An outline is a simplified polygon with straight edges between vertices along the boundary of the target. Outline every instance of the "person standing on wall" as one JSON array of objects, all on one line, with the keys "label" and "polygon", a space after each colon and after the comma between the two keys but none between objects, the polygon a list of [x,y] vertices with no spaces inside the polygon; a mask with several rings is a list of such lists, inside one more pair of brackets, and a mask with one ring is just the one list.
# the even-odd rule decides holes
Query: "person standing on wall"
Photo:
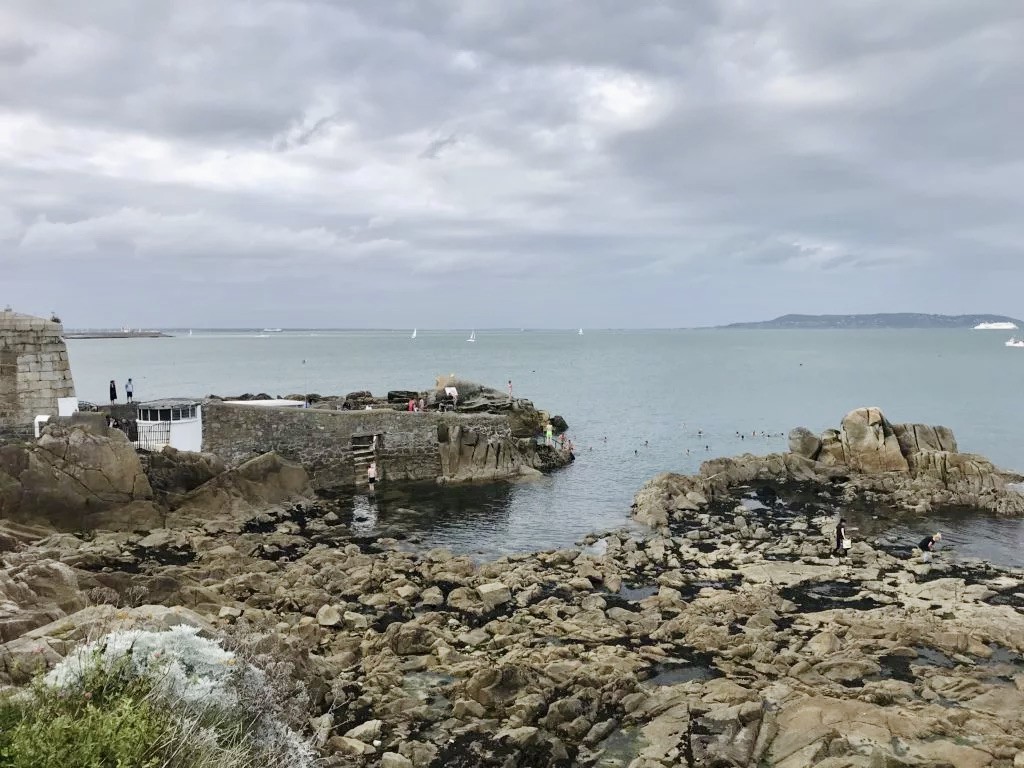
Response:
[{"label": "person standing on wall", "polygon": [[111,379],[109,383],[109,394],[110,402],[112,406],[116,403],[117,397],[116,385],[115,380]]},{"label": "person standing on wall", "polygon": [[127,402],[130,404],[133,402],[134,388],[133,382],[131,377],[129,377],[125,385],[125,390]]}]

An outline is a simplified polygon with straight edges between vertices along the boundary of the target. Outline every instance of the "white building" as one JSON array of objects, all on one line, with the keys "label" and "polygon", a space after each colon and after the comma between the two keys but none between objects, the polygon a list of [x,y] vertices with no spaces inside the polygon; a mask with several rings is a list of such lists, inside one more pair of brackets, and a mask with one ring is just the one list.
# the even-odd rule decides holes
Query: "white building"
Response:
[{"label": "white building", "polygon": [[137,404],[138,447],[146,450],[157,451],[168,445],[179,450],[198,452],[202,450],[202,408],[199,401],[186,399],[162,399]]}]

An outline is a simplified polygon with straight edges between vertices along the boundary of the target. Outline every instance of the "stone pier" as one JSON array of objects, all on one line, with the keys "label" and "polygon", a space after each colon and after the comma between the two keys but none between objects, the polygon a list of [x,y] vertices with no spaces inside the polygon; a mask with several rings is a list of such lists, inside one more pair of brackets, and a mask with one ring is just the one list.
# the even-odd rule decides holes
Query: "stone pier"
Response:
[{"label": "stone pier", "polygon": [[507,480],[530,476],[568,464],[572,459],[568,451],[538,444],[531,438],[516,438],[507,415],[424,412],[416,413],[386,409],[350,411],[260,407],[213,402],[205,402],[203,448],[234,466],[270,450],[307,468],[317,489],[336,490],[365,484],[365,464],[376,460],[382,481],[420,482],[425,481],[452,482]]},{"label": "stone pier", "polygon": [[58,416],[58,399],[76,395],[61,323],[5,310],[0,313],[0,436],[31,434],[34,417],[38,415]]}]

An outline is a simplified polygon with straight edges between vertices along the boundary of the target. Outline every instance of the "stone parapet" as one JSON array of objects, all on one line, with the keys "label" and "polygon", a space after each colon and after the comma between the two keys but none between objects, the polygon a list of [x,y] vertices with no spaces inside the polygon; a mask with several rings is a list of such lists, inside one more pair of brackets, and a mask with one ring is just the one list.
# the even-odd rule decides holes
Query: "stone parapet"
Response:
[{"label": "stone parapet", "polygon": [[53,321],[3,310],[0,314],[0,430],[21,430],[31,425],[37,415],[58,415],[58,399],[76,395],[61,324]]}]

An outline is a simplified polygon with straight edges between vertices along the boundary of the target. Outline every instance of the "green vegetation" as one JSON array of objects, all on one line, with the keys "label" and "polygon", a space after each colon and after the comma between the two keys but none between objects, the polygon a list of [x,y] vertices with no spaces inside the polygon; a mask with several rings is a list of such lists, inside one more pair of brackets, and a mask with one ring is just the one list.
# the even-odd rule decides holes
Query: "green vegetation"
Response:
[{"label": "green vegetation", "polygon": [[0,766],[14,768],[152,768],[171,765],[160,756],[160,751],[174,738],[175,724],[169,711],[156,703],[146,682],[131,681],[120,675],[104,675],[91,673],[80,690],[69,692],[48,687],[39,682],[0,701]]},{"label": "green vegetation", "polygon": [[194,628],[180,627],[167,632],[121,632],[79,648],[49,673],[39,675],[28,687],[0,692],[0,768],[265,768],[270,765],[291,768],[312,768],[314,755],[305,742],[275,716],[281,713],[272,702],[274,694],[264,674],[221,648],[217,642],[198,637]]}]

